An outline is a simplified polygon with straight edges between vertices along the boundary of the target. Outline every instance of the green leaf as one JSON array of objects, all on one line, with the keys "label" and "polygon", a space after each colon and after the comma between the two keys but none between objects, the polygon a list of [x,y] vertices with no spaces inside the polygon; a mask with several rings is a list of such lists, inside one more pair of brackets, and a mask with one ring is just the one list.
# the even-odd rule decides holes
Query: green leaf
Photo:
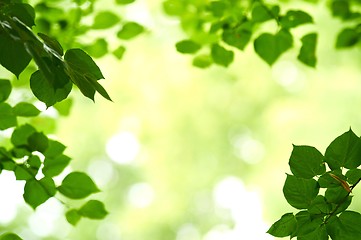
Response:
[{"label": "green leaf", "polygon": [[72,172],[66,176],[62,182],[62,183],[58,188],[59,192],[68,197],[74,199],[79,199],[84,198],[88,196],[93,193],[99,192],[100,191],[93,181],[87,174],[80,172]]},{"label": "green leaf", "polygon": [[213,16],[218,17],[223,17],[224,13],[227,8],[227,6],[226,2],[218,1],[211,1],[207,7],[207,10],[211,12]]},{"label": "green leaf", "polygon": [[292,28],[308,23],[312,23],[313,21],[312,17],[307,13],[303,11],[297,11],[291,10],[287,12],[285,16],[280,19],[280,23],[283,28]]},{"label": "green leaf", "polygon": [[54,38],[50,37],[45,34],[41,33],[38,33],[38,35],[50,49],[60,56],[63,56],[64,52],[62,47],[60,43]]},{"label": "green leaf", "polygon": [[123,46],[119,46],[118,48],[113,51],[113,55],[119,60],[120,60],[122,59],[124,54],[126,50],[127,49]]},{"label": "green leaf", "polygon": [[271,19],[276,19],[278,16],[279,11],[279,7],[277,6],[275,6],[270,9],[269,7],[262,3],[256,2],[253,6],[252,13],[251,11],[252,19],[255,22],[263,22],[267,21]]},{"label": "green leaf", "polygon": [[352,201],[353,196],[348,196],[343,202],[336,204],[332,204],[333,206],[333,210],[335,215],[340,213],[346,210],[350,205]]},{"label": "green leaf", "polygon": [[108,51],[108,44],[106,40],[102,38],[98,38],[91,44],[87,46],[84,46],[83,49],[89,53],[89,54],[95,58],[99,58],[104,56]]},{"label": "green leaf", "polygon": [[30,149],[30,150],[35,151],[44,152],[47,150],[48,146],[49,145],[47,136],[44,133],[40,132],[35,132],[29,136],[28,139],[28,145]]},{"label": "green leaf", "polygon": [[295,231],[297,226],[297,222],[295,216],[294,217],[293,213],[286,213],[277,221],[273,224],[267,232],[273,236],[278,237],[285,237],[290,235]]},{"label": "green leaf", "polygon": [[342,18],[343,19],[347,19],[351,14],[349,1],[347,0],[333,0],[331,4],[331,8],[332,14],[333,16]]},{"label": "green leaf", "polygon": [[16,177],[16,180],[27,180],[34,179],[37,173],[37,169],[32,168],[28,167],[27,166],[22,164],[23,165],[17,165],[14,170],[14,173]]},{"label": "green leaf", "polygon": [[84,52],[83,50],[79,49],[71,49],[66,52],[65,59],[67,66],[68,73],[72,80],[78,87],[83,94],[90,99],[94,100],[95,90],[99,93],[105,98],[111,101],[111,100],[105,89],[96,81],[104,78],[99,68],[89,55]]},{"label": "green leaf", "polygon": [[351,169],[348,171],[347,172],[345,176],[347,177],[347,182],[351,184],[356,184],[361,178],[361,169]]},{"label": "green leaf", "polygon": [[349,193],[341,186],[337,186],[339,187],[332,188],[328,188],[325,193],[325,197],[327,201],[327,202],[332,203],[338,204],[343,202],[346,198]]},{"label": "green leaf", "polygon": [[191,54],[196,52],[202,47],[199,44],[191,40],[183,40],[181,41],[176,43],[176,48],[178,52],[186,54]]},{"label": "green leaf", "polygon": [[111,27],[117,24],[120,20],[120,19],[117,15],[112,12],[108,11],[104,11],[100,12],[95,16],[93,25],[92,26],[93,29],[106,29]]},{"label": "green leaf", "polygon": [[14,158],[23,158],[23,157],[31,155],[31,153],[28,148],[27,146],[23,146],[21,147],[15,147],[11,149],[11,153]]},{"label": "green leaf", "polygon": [[252,35],[252,24],[249,22],[245,22],[240,26],[235,29],[225,29],[222,34],[222,40],[226,43],[231,46],[233,46],[241,50],[245,50],[244,49],[250,40]]},{"label": "green leaf", "polygon": [[26,68],[32,58],[30,56],[25,49],[23,44],[21,42],[17,41],[16,41],[8,36],[0,33],[0,64],[18,77],[19,77],[20,73]]},{"label": "green leaf", "polygon": [[351,211],[345,211],[338,217],[333,217],[327,224],[327,230],[332,239],[333,240],[352,240],[361,239],[361,229],[360,229],[358,224],[361,220],[361,214],[357,212]]},{"label": "green leaf", "polygon": [[311,203],[308,209],[308,212],[313,215],[323,214],[327,214],[331,212],[332,208],[331,204],[327,202],[324,196],[318,195]]},{"label": "green leaf", "polygon": [[39,157],[35,155],[31,155],[28,159],[27,161],[26,161],[29,166],[38,170],[39,169],[41,165],[41,161]]},{"label": "green leaf", "polygon": [[15,129],[12,134],[11,139],[11,143],[15,146],[20,146],[27,145],[28,143],[28,139],[36,130],[34,127],[28,124],[26,124],[15,128]]},{"label": "green leaf", "polygon": [[360,38],[360,33],[354,28],[345,28],[338,34],[336,42],[336,48],[345,48],[353,46],[357,44]]},{"label": "green leaf", "polygon": [[58,156],[62,154],[64,151],[66,147],[66,146],[59,142],[54,140],[49,139],[48,142],[48,147],[43,153],[44,156],[48,158],[53,158]]},{"label": "green leaf", "polygon": [[34,209],[35,209],[46,201],[51,197],[55,195],[56,191],[56,188],[54,182],[51,178],[45,177],[40,180],[32,179],[27,181],[24,188],[24,195],[23,195],[25,202],[26,202]]},{"label": "green leaf", "polygon": [[71,108],[73,104],[73,100],[72,98],[68,98],[62,101],[57,103],[53,106],[58,112],[61,116],[68,116],[70,114]]},{"label": "green leaf", "polygon": [[337,170],[330,171],[323,174],[318,180],[318,182],[321,188],[329,188],[338,187],[342,184],[330,175],[332,174],[343,180],[346,180],[345,176],[342,175],[341,170],[342,169],[335,169]]},{"label": "green leaf", "polygon": [[40,114],[40,110],[39,110],[32,104],[25,102],[21,102],[17,104],[13,107],[14,114],[18,116],[28,117],[32,117],[36,116]]},{"label": "green leaf", "polygon": [[13,111],[13,109],[9,104],[5,103],[0,103],[0,130],[4,130],[15,126],[17,125],[17,120],[16,116]]},{"label": "green leaf", "polygon": [[45,158],[44,162],[44,166],[42,170],[42,171],[45,176],[52,177],[59,175],[69,164],[71,160],[71,158],[65,155],[58,155],[58,156],[51,158]]},{"label": "green leaf", "polygon": [[67,211],[65,215],[68,222],[74,226],[78,223],[81,218],[81,216],[78,212],[78,210],[74,209],[69,209],[71,210]]},{"label": "green leaf", "polygon": [[234,55],[233,51],[230,51],[221,46],[217,44],[213,44],[211,48],[211,56],[213,60],[213,62],[219,65],[226,67],[231,63],[233,62]]},{"label": "green leaf", "polygon": [[325,225],[319,225],[317,228],[307,234],[300,236],[297,237],[297,240],[327,240],[329,239],[327,231]]},{"label": "green leaf", "polygon": [[132,3],[136,0],[116,0],[117,5],[118,4],[122,4],[123,5]]},{"label": "green leaf", "polygon": [[187,5],[181,0],[167,0],[163,2],[163,9],[165,13],[171,16],[179,16],[183,14],[186,10],[187,9]]},{"label": "green leaf", "polygon": [[282,54],[290,48],[292,47],[293,43],[293,39],[291,34],[286,30],[281,30],[275,35],[273,35],[269,33],[264,33],[259,36],[254,42],[254,48],[257,54],[265,61],[270,65],[272,65],[280,56]]},{"label": "green leaf", "polygon": [[62,87],[56,87],[44,77],[44,75],[38,70],[31,75],[30,82],[30,86],[32,91],[37,98],[41,101],[45,103],[47,107],[49,107],[53,105],[57,102],[59,102],[65,99],[69,94],[72,88],[72,84],[70,81]]},{"label": "green leaf", "polygon": [[194,66],[200,68],[205,68],[209,67],[212,63],[213,62],[211,57],[209,55],[201,54],[203,55],[199,55],[194,58],[192,63],[193,65]]},{"label": "green leaf", "polygon": [[302,46],[299,53],[298,58],[298,60],[311,67],[315,67],[316,65],[317,59],[315,54],[316,50],[317,40],[317,34],[315,33],[311,33],[302,37],[301,42],[302,40]]},{"label": "green leaf", "polygon": [[355,133],[350,129],[349,131],[336,138],[327,148],[325,154],[325,160],[331,169],[338,169],[342,167],[345,167],[349,169],[356,168],[361,165],[361,141],[359,137],[357,137]]},{"label": "green leaf", "polygon": [[21,238],[17,235],[13,233],[5,233],[0,236],[0,240],[22,240],[22,238]]},{"label": "green leaf", "polygon": [[0,102],[4,102],[9,96],[11,92],[12,88],[12,86],[9,80],[4,79],[0,79]]},{"label": "green leaf", "polygon": [[[295,215],[297,222],[297,229],[294,235],[295,237],[296,235],[298,239],[301,237],[306,236],[311,233],[315,231],[322,225],[323,221],[323,216],[318,216],[312,215],[307,211],[302,211],[298,213]],[[305,238],[302,239],[306,240]]]},{"label": "green leaf", "polygon": [[121,30],[117,33],[117,37],[124,40],[128,40],[133,38],[137,36],[143,32],[144,31],[144,27],[141,25],[135,22],[128,22],[123,25]]},{"label": "green leaf", "polygon": [[317,175],[321,175],[321,174],[325,173],[326,169],[325,165],[323,163],[324,158],[322,154],[315,148],[310,146],[297,146],[293,145],[293,150],[291,154],[289,162],[290,168],[294,176],[304,178],[312,178]]},{"label": "green leaf", "polygon": [[35,19],[35,12],[33,8],[28,4],[18,3],[14,3],[4,8],[5,12],[8,16],[16,17],[17,18],[24,24],[31,28],[31,27],[35,25],[34,21]]},{"label": "green leaf", "polygon": [[287,177],[283,188],[283,192],[286,199],[289,204],[294,207],[298,209],[305,209],[309,207],[313,200],[317,195],[319,191],[319,187],[317,181],[313,179],[306,179],[300,178],[290,175],[287,174]]},{"label": "green leaf", "polygon": [[97,200],[90,200],[82,206],[78,211],[81,216],[86,217],[92,219],[103,219],[108,213],[103,203]]}]

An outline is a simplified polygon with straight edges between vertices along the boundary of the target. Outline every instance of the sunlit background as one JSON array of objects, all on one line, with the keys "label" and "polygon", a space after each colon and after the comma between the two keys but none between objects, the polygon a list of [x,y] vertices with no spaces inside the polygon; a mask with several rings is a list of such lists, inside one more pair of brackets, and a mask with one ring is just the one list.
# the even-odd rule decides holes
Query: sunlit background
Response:
[{"label": "sunlit background", "polygon": [[[334,38],[342,26],[340,22],[332,18],[323,5],[303,5],[313,15],[317,27],[308,27],[320,32],[318,48],[318,64],[316,69],[309,68],[296,61],[297,49],[291,50],[281,57],[272,68],[256,56],[251,45],[236,54],[234,63],[228,68],[213,66],[204,70],[192,66],[190,57],[176,52],[174,44],[185,37],[176,20],[163,13],[160,0],[137,0],[134,4],[121,8],[120,13],[128,19],[139,22],[147,28],[147,32],[127,44],[127,50],[121,62],[110,56],[96,60],[107,79],[101,81],[114,101],[109,103],[98,95],[94,104],[73,90],[73,105],[69,117],[59,117],[51,107],[42,114],[49,119],[55,118],[57,122],[54,136],[68,146],[66,154],[73,158],[71,168],[88,172],[102,190],[95,197],[104,201],[110,214],[104,221],[81,220],[76,228],[67,223],[64,216],[65,206],[55,199],[51,199],[34,211],[22,201],[24,181],[16,181],[12,173],[3,171],[0,176],[0,231],[11,230],[28,240],[43,239],[156,240],[261,240],[274,239],[265,232],[283,213],[295,211],[287,203],[283,196],[282,189],[288,167],[288,160],[293,144],[314,146],[323,152],[331,141],[351,127],[357,134],[361,134],[361,66],[359,49],[339,51],[334,50]],[[112,9],[111,1],[98,1],[97,10]],[[360,211],[361,207],[356,188],[352,208]],[[78,201],[72,201],[73,206],[79,205]],[[25,96],[16,93],[13,98]],[[43,127],[53,128],[51,123]],[[110,43],[115,36],[109,35]],[[300,43],[294,43],[298,49]]]}]

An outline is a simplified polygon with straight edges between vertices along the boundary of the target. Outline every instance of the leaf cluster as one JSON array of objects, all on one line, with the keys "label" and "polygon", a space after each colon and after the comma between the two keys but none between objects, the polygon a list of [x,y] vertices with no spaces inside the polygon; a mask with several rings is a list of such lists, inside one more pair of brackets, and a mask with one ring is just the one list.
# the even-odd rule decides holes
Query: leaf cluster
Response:
[{"label": "leaf cluster", "polygon": [[309,146],[298,146],[294,145],[289,161],[290,169],[293,175],[288,174],[283,188],[284,197],[292,207],[301,210],[297,213],[286,213],[279,220],[274,223],[268,231],[268,233],[276,237],[284,237],[288,236],[302,240],[315,239],[319,240],[336,239],[361,239],[361,231],[359,230],[358,223],[361,219],[361,214],[353,211],[347,210],[353,198],[352,191],[361,180],[361,169],[358,168],[361,164],[361,140],[351,129],[339,136],[328,146],[324,155],[319,152],[316,148]]}]

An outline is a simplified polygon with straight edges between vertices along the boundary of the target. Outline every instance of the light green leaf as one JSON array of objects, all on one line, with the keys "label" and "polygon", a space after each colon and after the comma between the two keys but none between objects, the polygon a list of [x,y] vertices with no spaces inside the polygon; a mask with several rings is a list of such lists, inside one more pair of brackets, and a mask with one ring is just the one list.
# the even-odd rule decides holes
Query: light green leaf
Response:
[{"label": "light green leaf", "polygon": [[267,232],[273,236],[278,237],[284,237],[289,236],[295,231],[297,226],[297,222],[295,216],[294,217],[293,213],[286,213],[277,221],[273,224]]},{"label": "light green leaf", "polygon": [[211,48],[211,56],[213,60],[213,62],[219,65],[226,67],[231,63],[233,62],[234,55],[233,51],[228,50],[221,46],[217,44],[213,44]]},{"label": "light green leaf", "polygon": [[68,222],[74,226],[78,223],[81,218],[81,216],[78,212],[78,210],[74,209],[69,209],[71,210],[67,211],[65,215]]},{"label": "light green leaf", "polygon": [[6,100],[9,96],[11,92],[12,88],[12,86],[9,80],[4,79],[0,79],[0,102],[2,102]]},{"label": "light green leaf", "polygon": [[310,146],[298,146],[294,145],[293,150],[291,154],[289,162],[290,168],[295,177],[307,178],[310,179],[317,175],[321,175],[321,174],[325,173],[326,169],[325,165],[323,163],[324,158],[322,154],[315,148]]},{"label": "light green leaf", "polygon": [[62,101],[57,103],[53,106],[58,112],[61,116],[68,116],[70,113],[73,103],[73,99],[72,98],[68,98]]},{"label": "light green leaf", "polygon": [[108,213],[103,203],[97,200],[90,200],[82,206],[78,211],[81,216],[86,217],[92,219],[103,219]]},{"label": "light green leaf", "polygon": [[55,195],[56,191],[55,185],[53,180],[50,178],[45,177],[40,180],[32,179],[27,181],[24,188],[24,195],[23,195],[25,202],[26,202],[34,209],[35,209],[46,201],[51,197]]},{"label": "light green leaf", "polygon": [[59,192],[68,197],[74,199],[79,199],[84,198],[92,194],[100,191],[93,181],[87,174],[80,172],[72,172],[66,176],[62,182],[62,183],[58,188]]},{"label": "light green leaf", "polygon": [[317,195],[319,191],[319,187],[317,181],[313,179],[306,179],[300,178],[290,175],[287,174],[287,177],[283,188],[283,192],[286,199],[289,204],[294,207],[298,209],[305,209],[309,207],[313,200]]},{"label": "light green leaf", "polygon": [[0,236],[0,240],[22,240],[22,238],[21,238],[17,235],[13,233],[5,233]]},{"label": "light green leaf", "polygon": [[103,57],[108,51],[108,44],[106,40],[102,38],[99,38],[89,45],[83,47],[83,49],[89,53],[92,57],[97,58]]},{"label": "light green leaf", "polygon": [[16,116],[13,111],[13,109],[9,104],[2,102],[4,103],[0,103],[0,130],[4,130],[15,126],[17,125],[17,120]]},{"label": "light green leaf", "polygon": [[171,16],[179,16],[183,14],[186,10],[187,7],[182,0],[167,0],[163,2],[163,9],[165,13]]},{"label": "light green leaf", "polygon": [[298,11],[291,10],[287,12],[285,16],[280,19],[280,24],[281,24],[283,28],[292,28],[308,23],[312,23],[313,21],[312,17],[307,13],[303,11],[298,10]]},{"label": "light green leaf", "polygon": [[117,15],[112,12],[108,11],[104,11],[100,12],[95,16],[93,25],[92,26],[93,29],[106,29],[111,27],[117,24],[120,20],[120,19]]},{"label": "light green leaf", "polygon": [[124,54],[126,50],[127,49],[123,46],[119,46],[118,48],[113,51],[113,55],[119,60],[120,60],[122,59]]},{"label": "light green leaf", "polygon": [[252,20],[255,22],[263,22],[267,21],[271,19],[275,19],[278,17],[279,11],[279,7],[277,6],[270,7],[265,5],[265,4],[257,2],[255,2],[254,6],[253,4],[252,14],[251,12],[252,18]]},{"label": "light green leaf", "polygon": [[132,3],[136,0],[116,0],[116,3],[119,4],[123,5]]},{"label": "light green leaf", "polygon": [[357,137],[355,133],[350,129],[349,131],[336,138],[327,148],[325,154],[325,160],[331,169],[338,169],[342,167],[345,167],[349,169],[356,168],[361,165],[361,141],[359,137]]},{"label": "light green leaf", "polygon": [[13,107],[14,114],[18,116],[28,117],[32,117],[36,116],[40,114],[40,110],[39,110],[32,104],[25,102],[21,102],[17,104]]},{"label": "light green leaf", "polygon": [[123,25],[121,30],[117,33],[117,37],[124,40],[128,40],[133,38],[137,36],[143,32],[144,31],[144,27],[141,25],[135,22],[128,22]]},{"label": "light green leaf", "polygon": [[302,46],[301,48],[298,56],[298,60],[311,67],[315,67],[316,65],[317,60],[315,52],[316,52],[317,38],[317,34],[315,33],[311,33],[302,37],[301,42],[302,40]]},{"label": "light green leaf", "polygon": [[194,66],[200,68],[206,68],[210,66],[213,62],[211,57],[209,55],[201,54],[203,55],[199,55],[194,58],[192,63],[193,65]]},{"label": "light green leaf", "polygon": [[222,40],[226,43],[231,46],[233,46],[241,50],[245,50],[244,49],[250,40],[252,35],[252,23],[248,22],[246,22],[242,24],[242,25],[235,29],[225,29],[222,34]]},{"label": "light green leaf", "polygon": [[176,43],[176,48],[178,52],[186,54],[191,54],[196,52],[202,47],[199,44],[191,40],[183,40],[181,41]]}]

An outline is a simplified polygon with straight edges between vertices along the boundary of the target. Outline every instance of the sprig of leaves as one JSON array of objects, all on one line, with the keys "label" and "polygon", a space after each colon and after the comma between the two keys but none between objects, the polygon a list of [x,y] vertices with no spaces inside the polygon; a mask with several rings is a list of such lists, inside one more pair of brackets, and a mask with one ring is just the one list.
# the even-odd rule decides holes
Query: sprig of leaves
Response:
[{"label": "sprig of leaves", "polygon": [[[288,236],[303,240],[310,239],[327,240],[329,236],[333,239],[361,239],[361,232],[355,224],[361,220],[361,214],[357,212],[347,210],[353,198],[352,191],[358,184],[361,180],[361,169],[358,168],[361,164],[361,140],[351,129],[339,136],[328,146],[323,156],[316,148],[309,146],[294,146],[289,161],[290,168],[293,175],[288,174],[283,188],[284,196],[288,203],[295,208],[301,210],[297,213],[286,213],[279,220],[274,223],[268,231],[268,233],[276,237],[284,237]],[[324,194],[319,193],[321,188],[325,189]]]}]

